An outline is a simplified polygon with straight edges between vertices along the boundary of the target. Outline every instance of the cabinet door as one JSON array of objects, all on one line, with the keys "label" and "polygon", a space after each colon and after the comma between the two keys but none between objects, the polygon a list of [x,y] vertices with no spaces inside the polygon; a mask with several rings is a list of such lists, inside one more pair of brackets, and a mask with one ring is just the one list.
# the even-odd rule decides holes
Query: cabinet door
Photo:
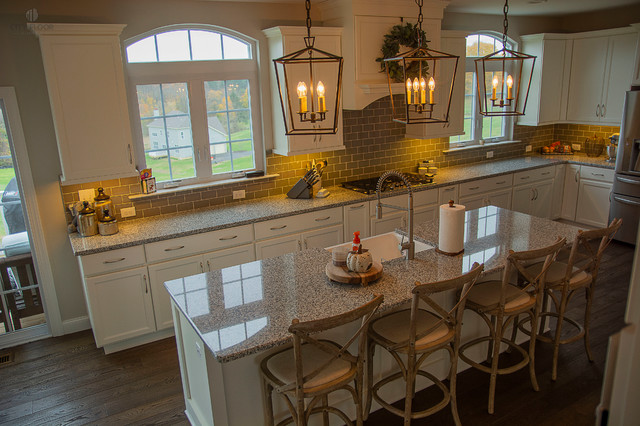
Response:
[{"label": "cabinet door", "polygon": [[371,235],[378,235],[389,232],[393,232],[396,228],[400,228],[404,226],[405,222],[403,217],[407,214],[403,212],[399,212],[397,213],[384,213],[382,219],[377,219],[375,216],[371,218]]},{"label": "cabinet door", "polygon": [[551,208],[550,219],[556,219],[561,217],[562,207],[563,191],[564,183],[564,179],[566,171],[566,164],[559,164],[561,165],[556,165],[554,182],[553,185],[553,192],[551,204]]},{"label": "cabinet door", "polygon": [[561,218],[573,221],[576,219],[576,208],[578,195],[580,176],[580,165],[569,164],[566,168],[564,179],[563,198],[562,203]]},{"label": "cabinet door", "polygon": [[206,270],[207,271],[212,271],[254,261],[256,260],[255,249],[253,243],[241,246],[217,251],[204,254],[203,258]]},{"label": "cabinet door", "polygon": [[605,83],[602,102],[601,121],[619,126],[622,119],[623,108],[625,96],[625,92],[629,90],[631,85],[636,48],[638,37],[637,33],[631,34],[623,34],[609,37],[609,51],[607,80]]},{"label": "cabinet door", "polygon": [[158,331],[173,326],[170,297],[167,291],[164,287],[164,282],[167,281],[201,273],[204,272],[203,259],[201,255],[194,256],[148,265],[154,311]]},{"label": "cabinet door", "polygon": [[597,113],[601,104],[603,83],[607,55],[608,37],[592,37],[588,38],[575,39],[573,44],[572,65],[570,81],[567,117],[569,121],[587,122],[600,121]]},{"label": "cabinet door", "polygon": [[319,248],[323,248],[341,244],[343,237],[343,225],[336,225],[328,227],[302,233],[301,236],[302,245],[304,249]]},{"label": "cabinet door", "polygon": [[352,241],[354,232],[359,231],[362,239],[370,236],[370,225],[369,216],[370,218],[369,202],[366,201],[358,204],[348,205],[343,207],[344,227],[344,231],[343,242]]},{"label": "cabinet door", "polygon": [[491,205],[506,209],[511,209],[512,203],[512,197],[511,188],[492,192],[487,194],[486,197],[485,205]]},{"label": "cabinet door", "polygon": [[579,191],[575,221],[588,225],[599,227],[606,227],[609,214],[610,198],[609,200],[612,185],[608,183],[582,179],[579,186]]},{"label": "cabinet door", "polygon": [[467,211],[475,209],[486,206],[486,198],[484,194],[475,195],[464,197],[460,197],[459,204],[464,205],[466,210]]},{"label": "cabinet door", "polygon": [[257,260],[280,256],[284,254],[295,252],[301,250],[301,242],[299,234],[290,235],[259,241],[255,243],[256,257]]},{"label": "cabinet door", "polygon": [[528,214],[531,214],[532,204],[534,197],[535,192],[531,185],[524,185],[522,186],[514,187],[512,197],[512,209],[516,211]]},{"label": "cabinet door", "polygon": [[89,303],[92,326],[97,346],[101,347],[106,344],[111,344],[155,331],[154,313],[150,286],[148,280],[146,266],[133,269],[84,279],[86,293]]},{"label": "cabinet door", "polygon": [[414,209],[414,226],[426,222],[433,221],[438,213],[439,206],[435,205],[430,206],[422,207]]},{"label": "cabinet door", "polygon": [[534,188],[534,199],[532,203],[532,207],[530,213],[532,215],[544,218],[549,218],[551,213],[551,205],[553,197],[553,180],[546,181],[537,183]]}]

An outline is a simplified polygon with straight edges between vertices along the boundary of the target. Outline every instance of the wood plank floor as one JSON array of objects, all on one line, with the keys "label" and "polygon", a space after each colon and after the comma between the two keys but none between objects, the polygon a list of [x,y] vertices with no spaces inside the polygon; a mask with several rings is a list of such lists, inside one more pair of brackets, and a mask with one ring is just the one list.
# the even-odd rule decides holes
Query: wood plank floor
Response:
[{"label": "wood plank floor", "polygon": [[[31,343],[13,349],[15,361],[0,368],[0,425],[110,424],[187,424],[175,343],[172,338],[109,355],[96,348],[91,332],[87,331]],[[526,369],[510,375],[498,377],[495,414],[489,415],[486,410],[489,375],[470,369],[458,375],[459,414],[464,425],[594,425],[595,409],[599,402],[609,336],[622,328],[633,253],[633,246],[615,243],[608,248],[602,263],[592,317],[592,346],[596,362],[588,363],[581,341],[561,348],[558,381],[550,381],[551,350],[549,346],[540,343],[536,351],[538,379],[541,390],[537,393],[532,390]],[[399,418],[381,410],[371,414],[366,426],[403,424]],[[412,424],[452,424],[452,417],[448,408],[430,417]],[[584,298],[575,298],[570,316],[580,319]],[[428,389],[417,394],[418,405],[430,399],[434,394]]]}]

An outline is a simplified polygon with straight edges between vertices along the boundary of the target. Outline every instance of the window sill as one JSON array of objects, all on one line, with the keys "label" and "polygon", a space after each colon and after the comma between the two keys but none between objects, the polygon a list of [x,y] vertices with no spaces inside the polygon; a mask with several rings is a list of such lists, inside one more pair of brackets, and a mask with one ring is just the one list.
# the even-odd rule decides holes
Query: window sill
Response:
[{"label": "window sill", "polygon": [[137,194],[128,196],[129,200],[133,201],[155,197],[163,195],[168,195],[182,192],[197,189],[201,189],[237,183],[244,183],[275,178],[279,176],[279,174],[271,174],[252,178],[246,178],[228,179],[212,182],[200,183],[165,189],[160,189],[153,193],[145,194]]},{"label": "window sill", "polygon": [[483,145],[476,144],[472,145],[452,148],[441,151],[444,153],[455,153],[455,152],[471,150],[507,145],[521,143],[521,140],[514,140],[510,141],[505,141],[489,143],[486,143]]}]

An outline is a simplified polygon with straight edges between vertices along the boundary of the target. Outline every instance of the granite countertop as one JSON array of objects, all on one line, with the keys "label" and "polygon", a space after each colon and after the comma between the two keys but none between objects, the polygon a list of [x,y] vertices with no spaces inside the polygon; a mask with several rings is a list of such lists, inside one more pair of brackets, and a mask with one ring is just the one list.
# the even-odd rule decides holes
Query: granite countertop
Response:
[{"label": "granite countertop", "polygon": [[[281,195],[185,212],[131,220],[119,223],[119,231],[116,235],[84,237],[74,233],[69,236],[73,251],[76,256],[90,254],[185,236],[257,222],[375,199],[375,195],[365,195],[339,187],[330,187],[330,197],[322,199],[293,200]],[[443,168],[439,169],[435,183],[416,190],[427,190],[453,184],[530,169],[538,168],[560,163],[574,163],[614,169],[614,164],[606,162],[605,157],[589,157],[581,155],[562,155],[546,156],[536,155],[524,157]],[[384,197],[398,195],[401,191],[385,193]]]},{"label": "granite countertop", "polygon": [[[578,231],[577,227],[490,206],[466,212],[467,237],[464,253],[453,257],[440,254],[431,248],[416,253],[414,260],[396,259],[383,263],[384,271],[382,278],[366,287],[331,282],[325,275],[325,266],[331,259],[330,253],[321,249],[313,249],[166,282],[165,286],[173,300],[188,319],[218,361],[227,362],[264,350],[289,341],[288,328],[294,318],[304,321],[328,317],[350,310],[368,301],[375,294],[384,294],[383,311],[402,305],[410,300],[412,286],[416,281],[424,283],[449,279],[468,271],[474,262],[484,263],[486,273],[503,269],[509,249],[517,251],[536,249],[550,245],[560,236],[572,242]],[[415,227],[415,239],[435,245],[438,239],[438,220]]]}]

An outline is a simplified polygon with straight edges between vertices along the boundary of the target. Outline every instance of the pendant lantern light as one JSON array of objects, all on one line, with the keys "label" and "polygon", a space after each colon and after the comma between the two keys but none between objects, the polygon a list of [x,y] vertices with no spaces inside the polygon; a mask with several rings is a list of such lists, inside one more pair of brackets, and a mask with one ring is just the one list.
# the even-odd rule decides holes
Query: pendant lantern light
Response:
[{"label": "pendant lantern light", "polygon": [[311,37],[310,0],[305,0],[307,15],[306,23],[307,35],[304,39],[305,48],[274,60],[276,81],[280,97],[286,135],[311,135],[334,134],[338,131],[342,82],[343,58],[339,56],[314,48],[315,37]]},{"label": "pendant lantern light", "polygon": [[[404,124],[433,123],[447,123],[449,119],[449,113],[459,56],[426,48],[426,42],[422,37],[422,28],[423,16],[422,12],[423,0],[415,0],[419,8],[417,32],[418,47],[394,57],[385,59],[384,60],[392,106],[393,120]],[[402,89],[394,91],[394,86],[390,71],[392,63],[397,63],[402,70],[403,80]],[[393,96],[403,94],[404,103],[400,104]]]},{"label": "pendant lantern light", "polygon": [[515,116],[524,115],[532,78],[536,57],[525,53],[515,51],[507,48],[508,12],[509,8],[507,0],[504,7],[504,27],[502,39],[502,49],[475,60],[479,106],[481,115],[488,116]]}]

